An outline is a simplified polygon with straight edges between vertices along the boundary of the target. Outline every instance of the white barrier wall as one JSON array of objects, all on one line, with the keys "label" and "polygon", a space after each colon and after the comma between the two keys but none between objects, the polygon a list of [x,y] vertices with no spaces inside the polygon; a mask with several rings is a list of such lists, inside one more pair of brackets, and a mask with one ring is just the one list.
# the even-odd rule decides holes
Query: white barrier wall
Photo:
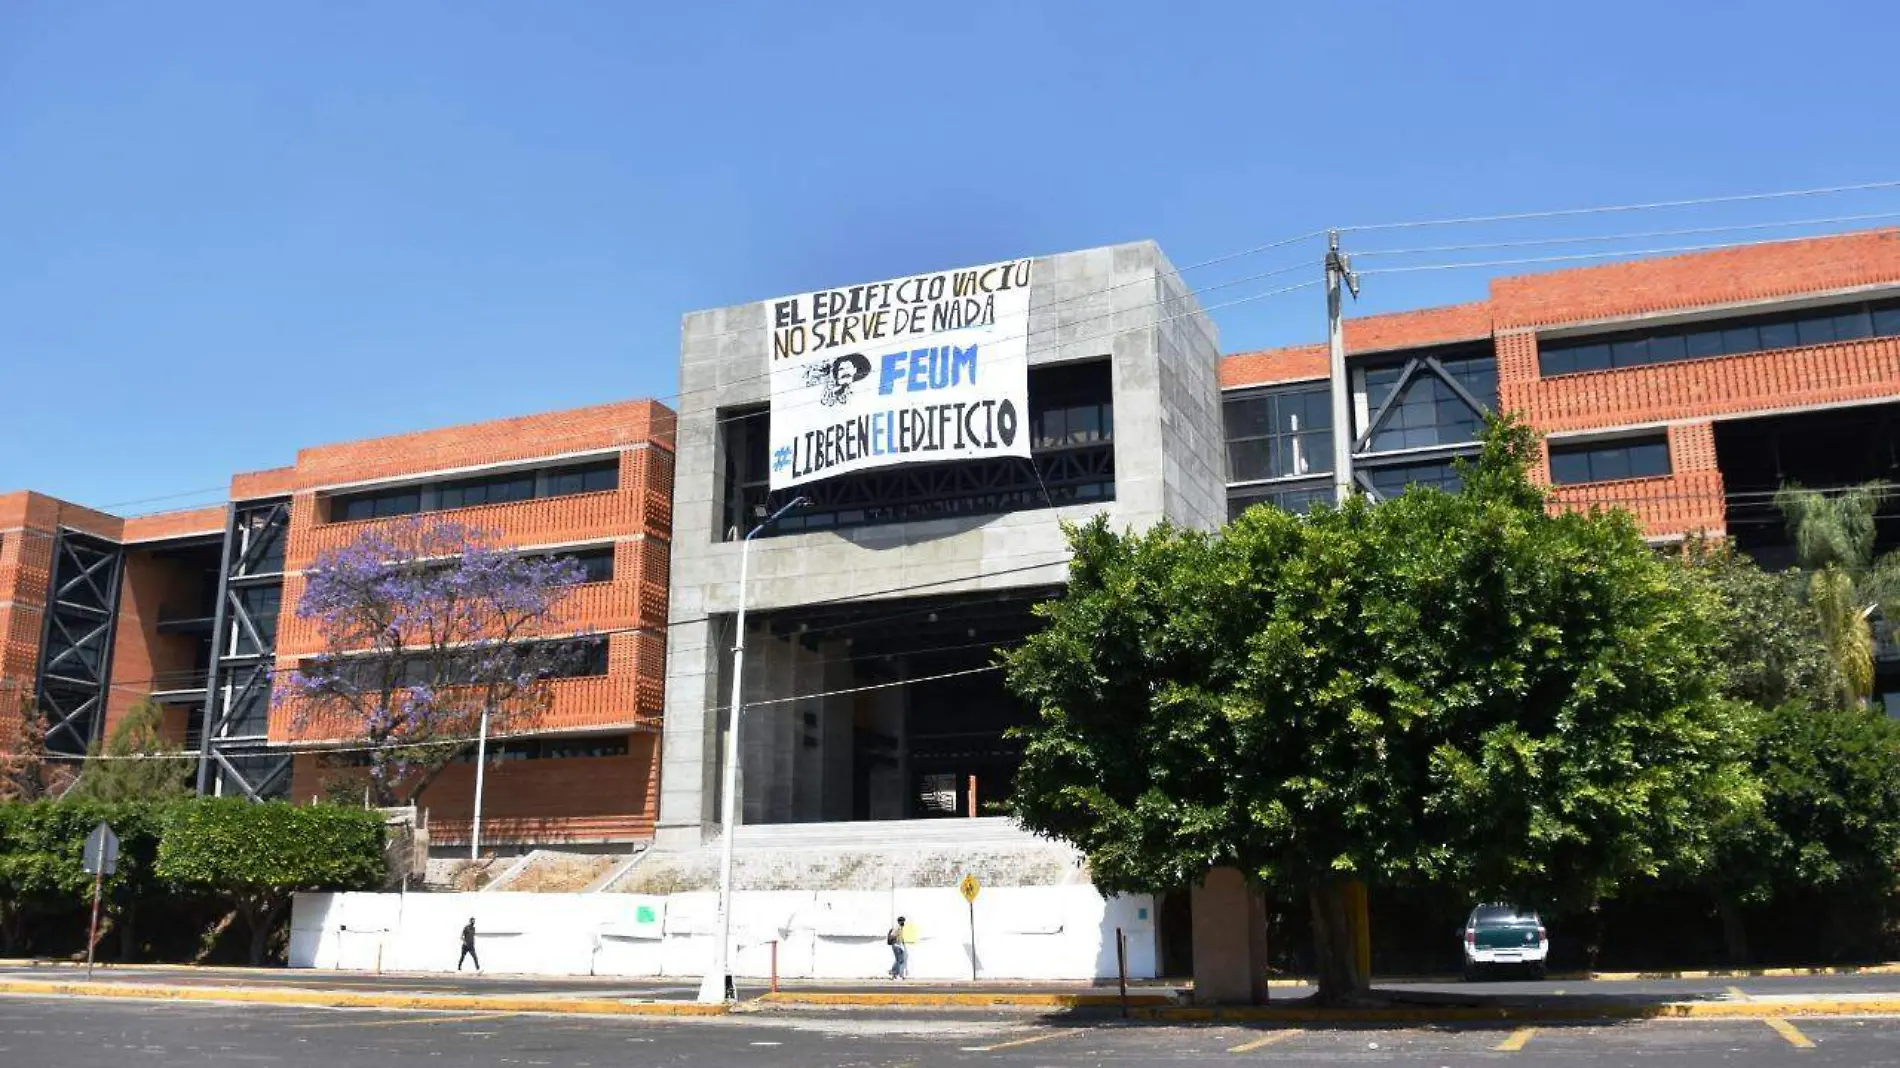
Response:
[{"label": "white barrier wall", "polygon": [[[763,979],[771,972],[771,943],[778,942],[778,974],[784,978],[865,979],[885,976],[892,959],[884,937],[897,916],[905,916],[918,936],[909,956],[914,979],[969,980],[974,956],[977,979],[1080,980],[1112,978],[1116,975],[1115,930],[1126,933],[1130,978],[1154,978],[1157,958],[1153,900],[1147,894],[1102,898],[1091,886],[985,887],[974,906],[974,952],[970,909],[954,888],[898,889],[891,891],[740,891],[734,904],[735,975]],[[471,917],[477,922],[477,951],[485,971],[528,974],[699,977],[712,958],[717,894],[705,892],[668,895],[493,893],[297,894],[293,910],[289,960],[291,967],[370,971],[454,971],[462,928]]]}]

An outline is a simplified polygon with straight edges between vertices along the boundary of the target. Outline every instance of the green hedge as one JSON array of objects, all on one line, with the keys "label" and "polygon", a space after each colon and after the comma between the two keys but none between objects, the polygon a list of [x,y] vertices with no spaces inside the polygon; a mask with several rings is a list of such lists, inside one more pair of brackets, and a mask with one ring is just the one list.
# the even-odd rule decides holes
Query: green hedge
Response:
[{"label": "green hedge", "polygon": [[[127,960],[175,956],[195,950],[207,924],[235,912],[249,932],[249,959],[260,963],[269,938],[287,912],[292,892],[375,889],[383,882],[383,821],[379,812],[334,805],[295,806],[228,799],[193,799],[160,803],[106,803],[87,801],[0,803],[0,952],[51,955],[83,954],[92,880],[82,869],[84,839],[101,820],[110,823],[122,842],[117,873],[104,881],[106,916],[119,934],[117,952],[102,944],[100,958]],[[140,930],[159,936],[154,945],[139,941]]]}]

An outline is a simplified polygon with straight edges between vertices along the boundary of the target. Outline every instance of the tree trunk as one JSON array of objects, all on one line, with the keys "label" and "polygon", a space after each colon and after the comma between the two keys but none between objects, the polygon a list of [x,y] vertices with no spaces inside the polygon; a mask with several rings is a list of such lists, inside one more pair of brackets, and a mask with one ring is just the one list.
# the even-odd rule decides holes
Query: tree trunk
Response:
[{"label": "tree trunk", "polygon": [[286,898],[267,902],[246,903],[240,906],[249,927],[250,940],[249,951],[250,964],[257,967],[265,964],[269,937],[288,902]]},{"label": "tree trunk", "polygon": [[1749,963],[1750,954],[1744,917],[1739,903],[1727,894],[1717,898],[1718,913],[1720,917],[1728,962],[1736,967]]},{"label": "tree trunk", "polygon": [[1370,990],[1370,976],[1360,969],[1354,936],[1355,922],[1349,903],[1346,882],[1342,880],[1328,880],[1310,888],[1309,894],[1315,955],[1315,968],[1318,987],[1317,1000],[1326,1004],[1343,1004],[1367,1000]]},{"label": "tree trunk", "polygon": [[132,963],[138,958],[138,948],[136,938],[136,906],[127,904],[121,911],[119,928],[120,938],[119,963]]}]

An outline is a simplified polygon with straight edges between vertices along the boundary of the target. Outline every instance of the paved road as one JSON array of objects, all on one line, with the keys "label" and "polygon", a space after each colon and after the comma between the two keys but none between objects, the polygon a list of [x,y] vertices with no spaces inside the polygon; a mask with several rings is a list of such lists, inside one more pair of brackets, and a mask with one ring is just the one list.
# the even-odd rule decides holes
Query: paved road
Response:
[{"label": "paved road", "polygon": [[793,1068],[932,1068],[938,1066],[1012,1068],[1157,1065],[1408,1066],[1511,1065],[1604,1068],[1640,1063],[1698,1068],[1762,1068],[1798,1063],[1814,1068],[1892,1065],[1900,1048],[1900,1019],[1815,1019],[1773,1025],[1759,1021],[1663,1021],[1589,1027],[1438,1027],[1399,1031],[1359,1029],[1278,1030],[1225,1026],[1132,1025],[1103,1021],[1067,1025],[1015,1020],[823,1014],[807,1017],[750,1014],[727,1018],[638,1020],[455,1013],[380,1012],[0,997],[0,1064],[58,1068],[209,1068],[267,1066],[274,1068],[502,1068],[595,1068],[645,1066]]},{"label": "paved road", "polygon": [[[222,968],[99,969],[95,981],[203,986],[231,985],[292,987],[312,989],[633,998],[689,1001],[697,995],[698,982],[687,979],[562,978],[483,975],[379,975],[306,970]],[[1837,995],[1900,994],[1900,975],[1819,976],[1792,977],[1514,982],[1379,984],[1381,990],[1426,996],[1434,1000],[1461,1000],[1479,996],[1511,999],[1574,996],[1621,1001],[1723,1000],[1780,995]],[[971,991],[970,984],[892,983],[846,984],[786,982],[786,990]],[[0,966],[0,979],[72,979],[84,970],[62,967]],[[1016,989],[1108,993],[1113,988],[1055,984],[1047,987],[1025,986]],[[1273,999],[1290,1001],[1313,993],[1309,987],[1274,987]],[[765,992],[762,984],[741,982],[741,995],[749,997]]]}]

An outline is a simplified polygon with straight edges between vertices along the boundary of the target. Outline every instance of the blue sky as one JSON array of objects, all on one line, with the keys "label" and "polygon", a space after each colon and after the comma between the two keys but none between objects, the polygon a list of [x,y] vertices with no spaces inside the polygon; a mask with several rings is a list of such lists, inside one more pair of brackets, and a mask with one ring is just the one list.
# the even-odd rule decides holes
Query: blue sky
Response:
[{"label": "blue sky", "polygon": [[[1008,3],[913,4],[93,3],[12,0],[0,6],[0,491],[26,487],[130,513],[216,500],[230,473],[291,463],[296,447],[674,390],[679,315],[687,310],[1020,255],[1154,237],[1179,266],[1328,226],[1801,188],[1900,178],[1891,66],[1900,13],[1889,4],[1534,4]],[[1349,248],[1372,249],[1900,212],[1900,189],[1857,194],[1489,226],[1348,234]],[[1228,351],[1319,338],[1323,303],[1313,288],[1215,311]],[[1363,312],[1482,297],[1487,270],[1369,276]],[[1189,273],[1196,288],[1313,260],[1311,243]],[[1833,226],[1627,242],[1626,249],[1786,235]],[[1211,305],[1312,276],[1303,272],[1208,293]]]}]

